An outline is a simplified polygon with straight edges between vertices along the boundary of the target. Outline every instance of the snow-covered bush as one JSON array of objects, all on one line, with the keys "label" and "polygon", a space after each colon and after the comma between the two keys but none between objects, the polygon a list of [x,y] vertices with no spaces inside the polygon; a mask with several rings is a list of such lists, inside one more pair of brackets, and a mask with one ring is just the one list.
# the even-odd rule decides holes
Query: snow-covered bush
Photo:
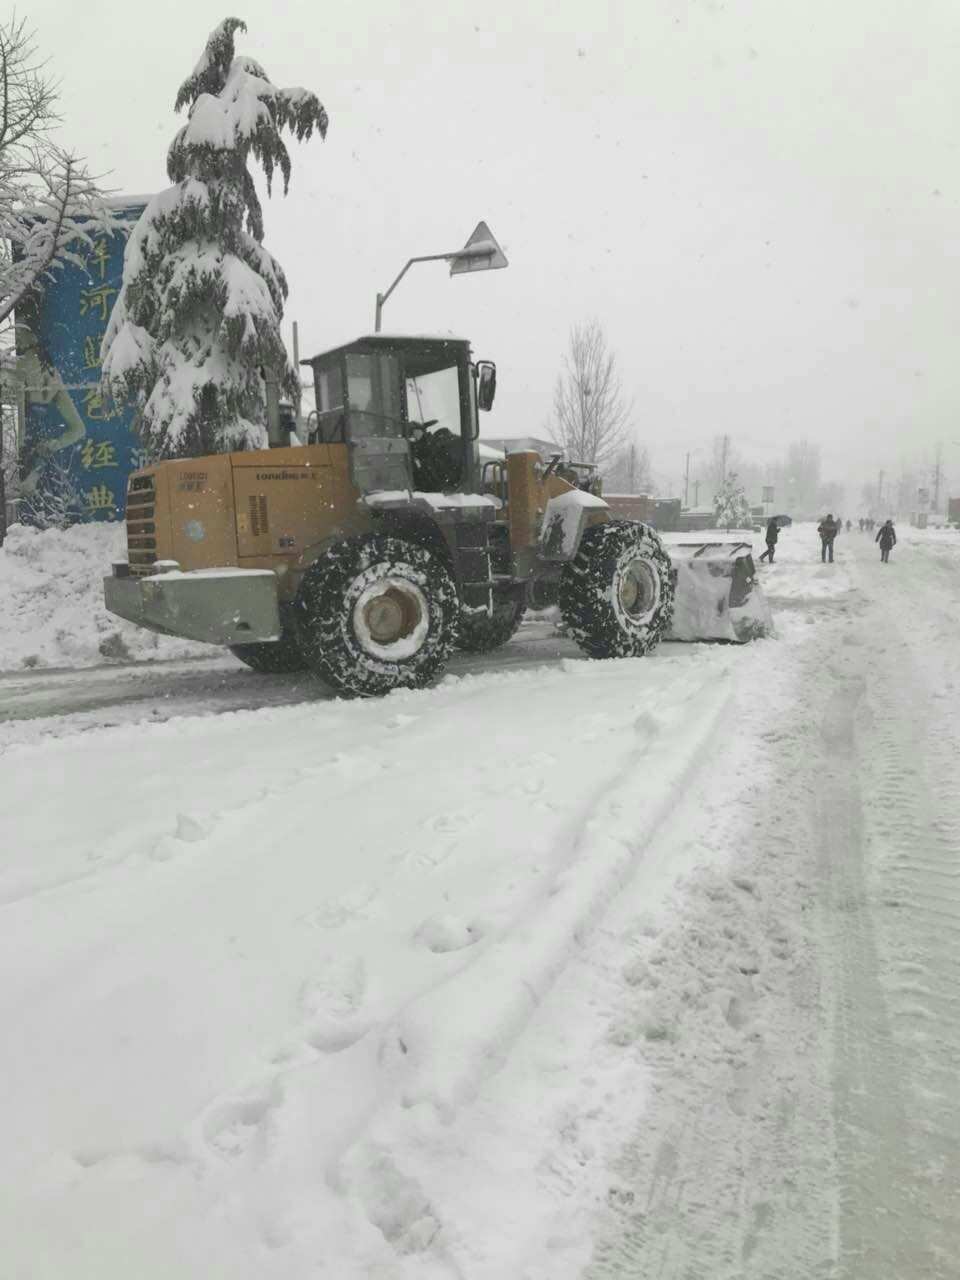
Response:
[{"label": "snow-covered bush", "polygon": [[263,214],[248,164],[252,157],[263,168],[269,192],[277,168],[287,191],[292,163],[280,134],[286,130],[300,141],[327,130],[327,114],[315,95],[301,88],[277,89],[257,61],[234,54],[234,37],[246,24],[229,17],[214,30],[195,69],[179,89],[174,109],[190,105],[188,121],[175,137],[168,152],[167,171],[174,185],[151,199],[128,242],[124,262],[123,285],[103,341],[103,379],[116,396],[136,395],[142,404],[139,428],[144,444],[155,457],[185,456],[266,445],[263,369],[271,370],[283,391],[294,397],[298,378],[288,359],[279,330],[288,286],[280,266],[263,247]]},{"label": "snow-covered bush", "polygon": [[749,504],[746,498],[743,485],[739,482],[736,472],[730,472],[723,482],[722,486],[714,498],[715,527],[728,529],[749,527],[753,523]]},{"label": "snow-covered bush", "polygon": [[54,529],[65,530],[82,518],[85,502],[76,474],[69,461],[64,462],[58,454],[51,454],[46,461],[43,473],[43,485],[20,497],[19,517],[27,524],[41,530]]}]

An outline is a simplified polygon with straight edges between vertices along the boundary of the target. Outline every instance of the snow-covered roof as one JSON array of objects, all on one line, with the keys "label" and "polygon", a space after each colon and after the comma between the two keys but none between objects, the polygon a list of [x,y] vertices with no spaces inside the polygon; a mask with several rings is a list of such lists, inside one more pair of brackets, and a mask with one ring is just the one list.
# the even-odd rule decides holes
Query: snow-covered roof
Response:
[{"label": "snow-covered roof", "polygon": [[117,196],[113,196],[105,199],[104,203],[108,208],[122,210],[132,206],[147,205],[154,197],[155,193],[139,194]]}]

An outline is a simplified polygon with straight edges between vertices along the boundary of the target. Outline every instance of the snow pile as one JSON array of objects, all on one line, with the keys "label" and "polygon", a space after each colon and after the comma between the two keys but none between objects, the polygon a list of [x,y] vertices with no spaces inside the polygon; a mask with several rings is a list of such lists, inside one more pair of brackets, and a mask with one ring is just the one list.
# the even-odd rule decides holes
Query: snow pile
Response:
[{"label": "snow pile", "polygon": [[0,671],[39,666],[87,666],[106,661],[128,661],[210,655],[218,651],[206,646],[145,631],[108,613],[103,602],[102,578],[110,573],[111,561],[126,558],[124,527],[106,523],[90,523],[63,530],[40,531],[21,524],[11,526],[0,552]]}]

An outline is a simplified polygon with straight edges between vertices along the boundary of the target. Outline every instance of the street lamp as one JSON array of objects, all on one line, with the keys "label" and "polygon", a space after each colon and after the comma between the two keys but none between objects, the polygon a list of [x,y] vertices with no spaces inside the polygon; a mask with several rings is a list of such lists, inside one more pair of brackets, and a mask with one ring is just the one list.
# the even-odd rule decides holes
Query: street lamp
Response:
[{"label": "street lamp", "polygon": [[419,256],[410,258],[386,291],[376,295],[375,332],[380,333],[383,306],[411,266],[416,263],[443,260],[451,262],[450,275],[471,271],[504,268],[509,264],[506,257],[484,221],[480,221],[462,249],[450,252]]}]

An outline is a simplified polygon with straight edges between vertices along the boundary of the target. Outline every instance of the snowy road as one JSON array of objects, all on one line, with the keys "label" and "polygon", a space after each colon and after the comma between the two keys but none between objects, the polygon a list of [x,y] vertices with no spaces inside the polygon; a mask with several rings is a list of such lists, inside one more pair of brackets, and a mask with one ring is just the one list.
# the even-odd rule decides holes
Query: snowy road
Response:
[{"label": "snowy road", "polygon": [[[147,720],[163,721],[182,716],[329,701],[335,696],[323,684],[309,677],[257,676],[223,650],[208,648],[209,657],[73,669],[43,668],[0,673],[0,751],[5,744],[75,731]],[[556,636],[553,624],[538,618],[525,622],[514,642],[491,655],[456,654],[448,668],[457,675],[559,664],[563,659],[580,656],[576,644]],[[36,722],[27,729],[20,721]]]},{"label": "snowy road", "polygon": [[872,546],[852,534],[832,568],[814,561],[808,529],[785,533],[779,563],[766,573],[781,637],[746,648],[665,646],[643,662],[583,663],[538,623],[499,655],[463,661],[437,689],[348,704],[247,675],[229,660],[10,676],[0,681],[0,1012],[6,1032],[0,1070],[6,1142],[0,1164],[4,1273],[33,1280],[185,1277],[476,1280],[641,1277],[947,1280],[960,1256],[960,1124],[954,1104],[960,1048],[960,705],[960,539],[917,536],[882,567]]}]

